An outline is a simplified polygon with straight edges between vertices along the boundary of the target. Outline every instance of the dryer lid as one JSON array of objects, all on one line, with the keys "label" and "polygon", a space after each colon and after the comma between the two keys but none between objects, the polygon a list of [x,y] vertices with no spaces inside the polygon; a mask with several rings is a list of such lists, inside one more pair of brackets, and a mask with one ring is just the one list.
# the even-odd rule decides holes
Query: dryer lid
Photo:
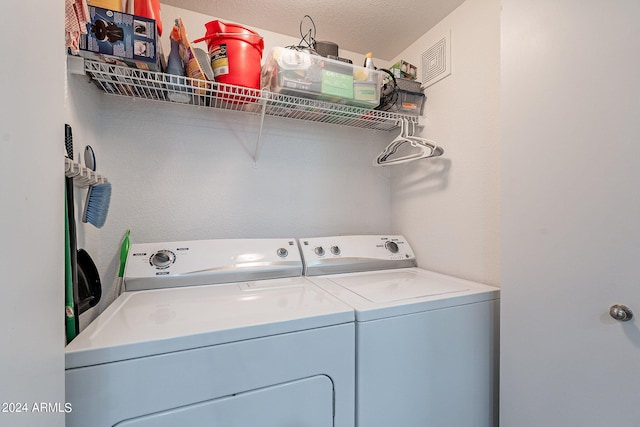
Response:
[{"label": "dryer lid", "polygon": [[68,369],[172,352],[335,325],[354,321],[353,309],[302,277],[245,282],[160,289],[124,293],[66,347],[66,368]]}]

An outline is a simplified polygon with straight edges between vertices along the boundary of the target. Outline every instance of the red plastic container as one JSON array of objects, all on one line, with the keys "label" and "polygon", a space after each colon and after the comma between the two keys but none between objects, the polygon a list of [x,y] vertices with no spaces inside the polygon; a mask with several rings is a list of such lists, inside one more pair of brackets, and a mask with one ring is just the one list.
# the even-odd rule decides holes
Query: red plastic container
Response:
[{"label": "red plastic container", "polygon": [[261,60],[264,47],[264,40],[259,34],[240,25],[216,20],[205,24],[206,32],[204,37],[193,42],[206,41],[215,81],[221,83],[256,89],[260,89]]}]

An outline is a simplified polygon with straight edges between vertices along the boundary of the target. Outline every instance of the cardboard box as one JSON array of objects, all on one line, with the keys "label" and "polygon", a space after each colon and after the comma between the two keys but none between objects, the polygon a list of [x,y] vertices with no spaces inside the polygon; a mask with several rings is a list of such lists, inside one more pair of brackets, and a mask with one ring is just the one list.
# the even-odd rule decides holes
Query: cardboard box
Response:
[{"label": "cardboard box", "polygon": [[358,81],[354,81],[353,90],[354,88],[354,100],[361,101],[366,101],[370,103],[375,105],[379,104],[379,100],[378,83],[376,82]]},{"label": "cardboard box", "polygon": [[326,95],[338,97],[346,101],[353,99],[353,85],[354,79],[351,70],[347,70],[347,73],[335,71],[325,68],[322,71],[322,76],[321,93]]},{"label": "cardboard box", "polygon": [[417,79],[417,67],[403,60],[400,60],[392,66],[390,68],[395,78],[403,78],[413,80]]},{"label": "cardboard box", "polygon": [[121,62],[129,66],[145,70],[162,71],[163,67],[163,57],[158,39],[155,20],[143,17],[136,16],[117,11],[91,6],[89,8],[90,21],[87,25],[87,34],[80,37],[80,55],[89,58],[107,62]]}]

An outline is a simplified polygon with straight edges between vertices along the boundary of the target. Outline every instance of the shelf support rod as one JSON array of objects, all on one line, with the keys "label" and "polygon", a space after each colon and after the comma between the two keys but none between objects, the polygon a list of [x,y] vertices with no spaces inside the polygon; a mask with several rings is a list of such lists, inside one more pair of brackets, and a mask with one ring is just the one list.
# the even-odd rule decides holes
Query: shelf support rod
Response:
[{"label": "shelf support rod", "polygon": [[265,113],[266,115],[266,106],[268,98],[268,94],[263,91],[261,94],[260,100],[259,102],[261,110],[260,120],[259,131],[257,139],[253,159],[254,157],[254,166],[256,166],[260,152],[262,140],[261,142],[263,132]]}]

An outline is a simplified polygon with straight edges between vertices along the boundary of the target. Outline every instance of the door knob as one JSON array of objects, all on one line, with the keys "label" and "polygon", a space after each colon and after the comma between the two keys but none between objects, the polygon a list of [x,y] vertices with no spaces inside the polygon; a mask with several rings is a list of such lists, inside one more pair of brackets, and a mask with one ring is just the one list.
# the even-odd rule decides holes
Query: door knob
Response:
[{"label": "door knob", "polygon": [[610,307],[609,313],[612,318],[619,321],[628,321],[633,318],[633,314],[631,310],[624,305],[616,304]]}]

